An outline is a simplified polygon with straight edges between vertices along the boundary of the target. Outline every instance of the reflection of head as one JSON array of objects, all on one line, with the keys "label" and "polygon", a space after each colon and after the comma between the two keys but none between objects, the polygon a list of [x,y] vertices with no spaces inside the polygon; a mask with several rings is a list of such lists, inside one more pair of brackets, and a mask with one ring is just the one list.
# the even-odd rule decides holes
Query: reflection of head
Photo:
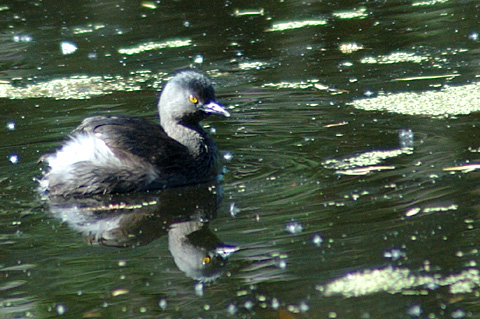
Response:
[{"label": "reflection of head", "polygon": [[226,262],[229,256],[238,250],[238,247],[224,244],[207,229],[206,224],[199,221],[190,221],[172,224],[168,234],[168,245],[177,267],[189,277],[202,282],[206,282],[214,280],[220,276],[225,270]]}]

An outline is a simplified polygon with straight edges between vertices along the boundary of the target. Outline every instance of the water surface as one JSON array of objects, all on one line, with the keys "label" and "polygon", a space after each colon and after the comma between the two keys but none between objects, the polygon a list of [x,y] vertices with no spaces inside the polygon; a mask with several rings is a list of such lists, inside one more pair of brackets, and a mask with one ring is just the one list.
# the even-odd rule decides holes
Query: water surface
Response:
[{"label": "water surface", "polygon": [[[88,1],[79,3],[27,2],[14,1],[0,6],[0,98],[3,111],[0,144],[0,317],[143,318],[459,318],[479,316],[478,187],[479,117],[478,113],[479,9],[476,1],[431,1],[328,1],[228,2]],[[38,157],[55,149],[83,117],[98,114],[129,114],[157,120],[155,106],[158,92],[173,71],[190,66],[204,71],[214,80],[218,98],[233,113],[230,119],[210,119],[204,123],[214,135],[228,170],[220,184],[80,202],[47,203],[37,195],[35,178],[41,175]],[[187,238],[185,248],[189,257],[216,244],[239,248],[225,263],[201,273],[180,263],[184,256],[175,244],[178,238]]]}]

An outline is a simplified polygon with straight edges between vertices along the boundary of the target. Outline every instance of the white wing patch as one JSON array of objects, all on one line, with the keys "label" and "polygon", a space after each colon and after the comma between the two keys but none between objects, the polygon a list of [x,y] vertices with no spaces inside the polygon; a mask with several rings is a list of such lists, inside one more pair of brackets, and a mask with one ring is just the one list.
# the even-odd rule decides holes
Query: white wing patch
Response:
[{"label": "white wing patch", "polygon": [[82,133],[84,134],[79,134],[73,137],[69,140],[54,154],[46,158],[51,170],[51,172],[68,171],[70,166],[80,162],[91,162],[96,165],[104,165],[121,164],[119,160],[102,139],[98,138],[95,134],[89,133]]}]

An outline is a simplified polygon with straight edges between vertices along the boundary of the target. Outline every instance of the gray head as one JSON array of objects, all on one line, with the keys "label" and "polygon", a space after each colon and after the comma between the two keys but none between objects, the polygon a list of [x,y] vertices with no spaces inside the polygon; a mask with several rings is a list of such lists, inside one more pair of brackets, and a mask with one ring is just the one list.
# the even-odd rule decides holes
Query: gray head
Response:
[{"label": "gray head", "polygon": [[159,112],[162,125],[169,123],[180,123],[190,125],[195,125],[209,115],[216,115],[228,117],[231,115],[223,107],[216,102],[214,90],[211,81],[203,74],[194,70],[187,69],[179,72],[174,75],[163,88],[158,105]]}]

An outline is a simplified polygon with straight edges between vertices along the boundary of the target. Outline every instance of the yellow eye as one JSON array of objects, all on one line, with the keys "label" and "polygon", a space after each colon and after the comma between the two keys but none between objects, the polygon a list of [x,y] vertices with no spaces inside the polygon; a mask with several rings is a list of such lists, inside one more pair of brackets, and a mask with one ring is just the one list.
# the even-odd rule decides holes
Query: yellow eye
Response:
[{"label": "yellow eye", "polygon": [[192,95],[189,97],[189,101],[194,104],[197,104],[198,102],[198,98]]},{"label": "yellow eye", "polygon": [[210,263],[211,259],[209,256],[207,256],[202,259],[202,263],[203,265],[208,264]]}]

